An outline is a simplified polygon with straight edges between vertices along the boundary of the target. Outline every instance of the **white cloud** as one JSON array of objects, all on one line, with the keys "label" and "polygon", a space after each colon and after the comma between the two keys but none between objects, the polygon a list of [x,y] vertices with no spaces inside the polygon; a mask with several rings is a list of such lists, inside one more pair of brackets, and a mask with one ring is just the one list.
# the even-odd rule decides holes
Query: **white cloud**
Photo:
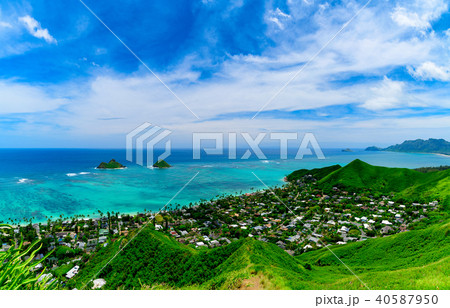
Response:
[{"label": "white cloud", "polygon": [[423,28],[428,28],[431,26],[430,25],[429,21],[425,18],[421,17],[418,13],[408,11],[406,8],[402,7],[397,7],[393,13],[392,14],[392,19],[398,24],[402,26],[404,26],[418,28],[422,29]]},{"label": "white cloud", "polygon": [[61,98],[54,98],[47,94],[44,88],[10,81],[0,81],[0,114],[36,113],[54,110],[61,106],[67,101]]},{"label": "white cloud", "polygon": [[50,34],[48,30],[49,29],[43,29],[38,21],[36,20],[32,17],[28,15],[25,16],[21,17],[20,16],[19,21],[23,23],[30,34],[37,38],[44,39],[47,43],[51,44],[55,44],[57,43],[56,39],[52,36]]},{"label": "white cloud", "polygon": [[276,24],[280,30],[283,30],[284,28],[284,26],[277,17],[269,17],[268,20]]},{"label": "white cloud", "polygon": [[10,23],[2,21],[0,21],[0,28],[12,28],[12,25]]},{"label": "white cloud", "polygon": [[275,14],[282,17],[287,18],[291,18],[291,16],[290,15],[283,12],[278,8],[275,10]]},{"label": "white cloud", "polygon": [[442,66],[439,66],[430,61],[426,61],[416,68],[409,68],[409,71],[412,76],[418,79],[425,80],[433,80],[446,81],[450,81],[450,68]]},{"label": "white cloud", "polygon": [[412,27],[418,29],[427,29],[431,28],[431,22],[440,18],[442,14],[448,10],[448,4],[443,0],[429,0],[425,1],[421,0],[416,0],[409,3],[408,7],[397,5],[390,17],[399,25],[407,27]]},{"label": "white cloud", "polygon": [[404,83],[399,81],[394,81],[386,77],[385,76],[380,85],[371,89],[372,93],[372,98],[368,99],[365,103],[360,106],[370,110],[377,110],[392,109],[398,107],[402,104],[402,100],[404,87]]},{"label": "white cloud", "polygon": [[[397,128],[395,116],[406,115],[408,107],[418,103],[437,108],[450,108],[449,90],[424,88],[414,94],[414,81],[396,81],[389,78],[378,80],[397,67],[414,67],[413,71],[420,78],[427,78],[432,75],[442,77],[446,69],[435,65],[428,68],[425,63],[441,63],[443,56],[447,56],[447,47],[438,36],[411,37],[409,27],[392,27],[393,22],[389,14],[381,15],[372,5],[367,8],[272,102],[264,109],[289,111],[349,104],[355,104],[372,111],[382,111],[388,120],[359,121],[355,119],[332,119],[327,121],[295,119],[267,119],[263,114],[250,121],[251,116],[313,56],[360,7],[359,3],[353,2],[352,6],[317,11],[310,21],[312,28],[296,27],[295,23],[305,16],[289,7],[289,15],[277,9],[267,11],[265,17],[268,24],[273,26],[276,44],[261,55],[235,55],[226,60],[211,79],[201,79],[198,70],[200,59],[193,54],[186,57],[185,61],[168,73],[157,73],[200,118],[200,122],[162,86],[156,79],[143,69],[133,74],[123,75],[95,67],[93,71],[99,77],[88,80],[73,89],[73,85],[61,84],[57,97],[71,97],[70,101],[58,100],[50,97],[38,87],[15,87],[12,82],[0,89],[0,111],[6,113],[34,112],[47,111],[52,112],[52,122],[79,136],[79,140],[94,136],[119,136],[119,139],[142,122],[147,121],[187,134],[192,131],[221,131],[238,130],[254,132],[265,130],[312,130],[332,139],[343,140],[349,135],[339,136],[342,132],[358,131],[364,141],[364,133],[370,129]],[[422,125],[428,129],[440,128],[443,122],[425,120],[412,123],[419,132]],[[249,113],[247,118],[231,118],[230,114]],[[430,18],[417,11],[419,23]],[[37,113],[35,121],[45,121]],[[283,26],[290,31],[279,31]],[[410,128],[405,126],[403,133]]]},{"label": "white cloud", "polygon": [[269,11],[268,13],[267,20],[275,24],[280,30],[284,30],[285,26],[285,24],[284,24],[287,20],[291,18],[291,16],[290,15],[283,12],[278,8],[274,11]]}]

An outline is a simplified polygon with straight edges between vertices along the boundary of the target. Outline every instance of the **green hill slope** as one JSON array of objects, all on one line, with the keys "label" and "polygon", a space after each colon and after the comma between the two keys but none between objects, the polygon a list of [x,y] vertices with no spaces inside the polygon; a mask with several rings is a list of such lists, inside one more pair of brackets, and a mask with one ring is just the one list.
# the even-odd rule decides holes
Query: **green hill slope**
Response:
[{"label": "green hill slope", "polygon": [[337,170],[341,168],[341,166],[339,165],[333,165],[326,167],[322,168],[308,169],[300,169],[293,172],[286,177],[287,180],[291,182],[299,179],[307,175],[312,175],[315,179],[319,180],[326,176],[332,172]]},{"label": "green hill slope", "polygon": [[355,191],[363,191],[388,194],[395,192],[397,198],[403,198],[407,200],[427,202],[435,199],[448,206],[450,203],[450,170],[441,171],[426,173],[422,173],[418,171],[404,168],[393,168],[374,166],[357,159],[344,167],[330,173],[318,182],[325,189],[330,189],[333,187],[338,187]]},{"label": "green hill slope", "polygon": [[[361,242],[352,243],[344,246],[336,247],[331,247],[332,251],[346,264],[372,289],[450,289],[450,222],[425,229],[406,232],[384,238],[372,239]],[[343,267],[338,259],[327,249],[322,249],[303,254],[296,258],[303,263],[309,263],[313,265],[311,270],[312,278],[317,281],[322,280],[324,286],[337,289],[348,288],[361,288],[361,283]]]},{"label": "green hill slope", "polygon": [[[95,278],[104,278],[107,282],[105,289],[134,289],[149,288],[178,289],[226,289],[251,288],[256,284],[257,288],[282,289],[288,289],[294,287],[288,279],[294,277],[305,277],[305,270],[294,258],[278,247],[272,244],[257,241],[249,238],[232,243],[226,246],[213,249],[197,250],[181,244],[161,233],[154,231],[147,227],[118,254]],[[117,242],[104,249],[102,253],[95,254],[81,269],[79,275],[70,283],[69,287],[83,288],[117,252],[124,243]]]},{"label": "green hill slope", "polygon": [[[146,228],[97,276],[108,281],[104,288],[111,289],[306,289],[361,289],[365,288],[331,252],[324,248],[293,257],[275,245],[248,238],[223,247],[207,250],[196,250],[179,243],[163,234]],[[372,289],[450,289],[450,223],[447,223],[419,230],[402,233],[392,236],[331,247],[334,253],[346,264]],[[116,252],[123,243],[116,242],[105,249],[105,253],[97,254],[83,266],[79,275],[68,286],[80,288],[91,279]],[[305,269],[306,263],[310,269]]]}]

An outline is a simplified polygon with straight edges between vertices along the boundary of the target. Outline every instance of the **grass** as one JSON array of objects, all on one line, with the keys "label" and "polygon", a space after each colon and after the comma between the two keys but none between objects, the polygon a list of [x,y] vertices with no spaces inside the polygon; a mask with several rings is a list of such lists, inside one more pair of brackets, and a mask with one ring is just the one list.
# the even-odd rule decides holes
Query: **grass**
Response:
[{"label": "grass", "polygon": [[415,170],[403,168],[393,168],[374,166],[357,159],[349,164],[330,173],[324,177],[319,181],[319,185],[326,190],[331,190],[332,187],[338,187],[355,191],[379,193],[389,194],[394,192],[397,199],[408,200],[422,202],[428,202],[436,199],[446,206],[446,210],[449,211],[450,201],[450,170],[446,170],[427,173],[423,173]]},{"label": "grass", "polygon": [[[4,252],[0,252],[0,290],[46,290],[55,289],[56,285],[55,281],[51,282],[49,277],[45,277],[40,282],[39,280],[44,272],[38,273],[34,272],[35,266],[47,258],[49,254],[39,261],[33,261],[35,256],[42,246],[38,240],[23,250],[23,238],[21,241],[17,248],[13,247]],[[12,227],[4,224],[0,224],[0,229],[12,229]],[[25,259],[26,255],[29,257]]]},{"label": "grass", "polygon": [[[106,289],[138,289],[142,288],[183,289],[235,289],[240,288],[244,280],[259,276],[263,287],[274,289],[289,289],[293,287],[286,278],[307,275],[306,270],[292,257],[277,246],[248,238],[234,242],[226,246],[213,249],[199,250],[190,248],[159,232],[154,231],[147,227],[108,265],[94,278],[104,278],[107,282]],[[81,288],[92,279],[95,275],[119,249],[120,244],[110,245],[94,256],[81,268],[80,273],[71,282],[70,287]]]},{"label": "grass", "polygon": [[[234,242],[227,246],[206,250],[192,249],[159,232],[146,228],[95,278],[105,278],[107,282],[104,288],[111,289],[273,289],[365,289],[364,285],[354,276],[325,248],[293,257],[275,245],[248,238]],[[334,253],[346,264],[372,289],[450,289],[449,261],[450,249],[450,222],[419,230],[410,231],[387,237],[331,247]],[[90,280],[93,276],[119,248],[120,243],[109,246],[85,264],[82,270],[72,283],[76,282],[78,288]]]},{"label": "grass", "polygon": [[64,276],[66,275],[68,271],[74,267],[74,265],[70,263],[68,264],[64,264],[60,266],[54,270],[53,271],[54,275],[60,279],[61,279],[65,280]]},{"label": "grass", "polygon": [[311,175],[318,180],[319,180],[323,178],[329,174],[335,171],[340,169],[342,167],[339,165],[333,165],[331,166],[322,168],[308,169],[300,169],[293,172],[286,177],[287,180],[291,182],[299,179],[307,175]]},{"label": "grass", "polygon": [[[371,289],[450,289],[449,269],[450,265],[450,222],[434,226],[421,230],[407,232],[383,238],[373,239],[362,242],[351,243],[344,246],[331,247],[332,251],[360,277]],[[312,273],[316,281],[322,280],[322,284],[325,288],[338,289],[345,289],[362,288],[361,284],[348,270],[344,268],[334,255],[326,249],[304,253],[296,259],[301,262],[313,264]]]}]

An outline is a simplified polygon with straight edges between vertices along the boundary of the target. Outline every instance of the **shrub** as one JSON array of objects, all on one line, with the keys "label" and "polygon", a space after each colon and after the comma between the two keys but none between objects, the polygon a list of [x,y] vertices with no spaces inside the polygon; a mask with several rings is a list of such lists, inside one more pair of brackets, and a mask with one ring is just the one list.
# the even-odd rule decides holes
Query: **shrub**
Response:
[{"label": "shrub", "polygon": [[[55,289],[56,285],[55,281],[49,283],[50,277],[46,277],[40,281],[38,281],[42,276],[45,271],[45,269],[37,276],[33,271],[34,267],[42,262],[49,254],[39,261],[32,262],[36,254],[40,249],[42,245],[37,241],[30,245],[26,250],[22,250],[23,238],[17,248],[12,247],[5,252],[0,252],[0,290],[20,290],[33,289],[44,290]],[[12,226],[0,224],[0,228],[12,229]],[[26,255],[30,255],[27,260],[23,260]]]}]

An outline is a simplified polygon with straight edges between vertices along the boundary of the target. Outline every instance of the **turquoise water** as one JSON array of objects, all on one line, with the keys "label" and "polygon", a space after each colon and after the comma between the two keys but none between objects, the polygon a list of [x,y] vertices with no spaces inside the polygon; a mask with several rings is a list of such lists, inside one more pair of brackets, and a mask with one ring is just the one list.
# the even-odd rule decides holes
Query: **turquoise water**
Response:
[{"label": "turquoise water", "polygon": [[[431,154],[415,154],[384,152],[366,152],[362,150],[348,153],[334,149],[324,149],[326,160],[319,160],[314,156],[306,157],[302,160],[279,160],[275,151],[269,152],[267,160],[258,160],[254,159],[230,161],[223,157],[206,157],[199,161],[190,160],[190,152],[186,150],[173,151],[173,155],[167,159],[175,167],[162,170],[145,168],[125,161],[125,150],[30,150],[1,149],[0,154],[0,220],[30,218],[34,217],[33,221],[45,221],[47,217],[82,215],[98,216],[98,209],[105,213],[109,211],[124,213],[134,213],[146,210],[156,211],[166,204],[188,181],[198,173],[195,179],[171,202],[184,205],[204,199],[210,199],[222,194],[249,192],[252,188],[260,189],[265,187],[252,173],[253,171],[265,183],[270,186],[283,184],[283,177],[296,169],[321,167],[336,164],[344,165],[357,158],[374,165],[412,168],[428,166],[450,165],[450,157]],[[112,157],[125,164],[129,168],[122,170],[98,170],[94,168],[102,161],[109,161]]]}]

